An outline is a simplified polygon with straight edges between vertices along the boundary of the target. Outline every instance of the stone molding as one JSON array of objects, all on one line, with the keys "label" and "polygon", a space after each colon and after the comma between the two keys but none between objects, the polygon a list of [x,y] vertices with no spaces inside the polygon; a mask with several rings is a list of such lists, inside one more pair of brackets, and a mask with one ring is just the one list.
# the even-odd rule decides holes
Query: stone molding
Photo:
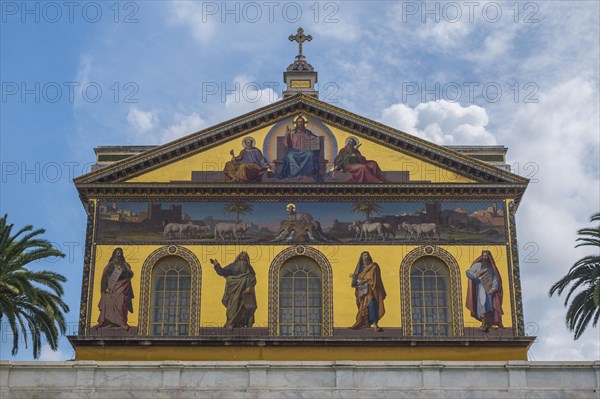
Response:
[{"label": "stone molding", "polygon": [[125,397],[148,398],[215,398],[224,397],[247,398],[352,398],[367,397],[371,399],[388,398],[414,398],[419,397],[452,399],[489,398],[531,398],[560,399],[564,398],[597,399],[600,394],[600,362],[529,362],[525,361],[485,362],[398,361],[378,362],[335,361],[331,362],[292,362],[258,361],[236,362],[194,362],[174,361],[152,362],[106,362],[84,361],[46,362],[18,362],[0,361],[0,398],[9,399],[40,397],[65,398],[116,398]]}]

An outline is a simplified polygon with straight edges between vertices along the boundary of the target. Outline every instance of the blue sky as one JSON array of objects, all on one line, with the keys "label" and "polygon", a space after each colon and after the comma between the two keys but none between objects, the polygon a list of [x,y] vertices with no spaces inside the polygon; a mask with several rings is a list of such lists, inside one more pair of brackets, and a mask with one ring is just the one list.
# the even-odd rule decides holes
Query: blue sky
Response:
[{"label": "blue sky", "polygon": [[[587,225],[590,215],[600,209],[599,150],[599,6],[597,1],[470,2],[351,1],[347,2],[179,2],[175,1],[73,2],[71,7],[60,2],[1,2],[1,61],[0,146],[1,176],[0,209],[17,227],[29,224],[47,229],[46,237],[68,254],[66,259],[33,267],[54,268],[69,277],[66,298],[72,309],[67,318],[75,329],[78,316],[86,216],[70,179],[89,170],[94,160],[93,146],[107,145],[161,144],[280,99],[283,72],[298,50],[286,38],[301,25],[314,39],[303,49],[309,61],[319,72],[321,99],[439,144],[500,144],[509,147],[508,159],[515,172],[532,179],[517,215],[525,315],[530,334],[539,336],[529,355],[534,360],[579,360],[600,358],[599,329],[591,329],[575,343],[564,326],[562,298],[548,298],[547,291],[586,250],[573,248],[577,229]],[[30,359],[30,351],[23,347],[17,357],[10,357],[7,332],[2,326],[1,359]],[[65,338],[57,354],[44,349],[43,359],[70,359],[74,353]]]}]

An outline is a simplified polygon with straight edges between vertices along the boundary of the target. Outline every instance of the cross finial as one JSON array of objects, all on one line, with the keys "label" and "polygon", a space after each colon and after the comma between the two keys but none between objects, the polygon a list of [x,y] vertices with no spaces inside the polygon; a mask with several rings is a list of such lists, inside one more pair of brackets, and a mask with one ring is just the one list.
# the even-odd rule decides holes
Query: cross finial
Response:
[{"label": "cross finial", "polygon": [[298,43],[299,47],[299,53],[297,57],[302,58],[302,52],[303,42],[312,40],[312,36],[310,35],[304,35],[304,31],[302,27],[299,27],[296,35],[290,35],[289,38],[290,41],[295,41]]}]

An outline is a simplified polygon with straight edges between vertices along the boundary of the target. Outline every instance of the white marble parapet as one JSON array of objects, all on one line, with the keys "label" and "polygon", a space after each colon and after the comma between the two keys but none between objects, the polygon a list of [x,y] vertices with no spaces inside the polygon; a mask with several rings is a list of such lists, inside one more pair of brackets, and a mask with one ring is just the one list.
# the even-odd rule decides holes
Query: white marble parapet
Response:
[{"label": "white marble parapet", "polygon": [[395,361],[358,362],[352,361],[287,362],[265,361],[230,362],[194,362],[172,361],[151,362],[135,361],[104,361],[22,362],[0,361],[0,399],[41,398],[90,399],[103,398],[166,398],[301,399],[350,398],[388,399],[418,398],[439,399],[480,399],[484,398],[505,399],[600,399],[600,362],[565,362],[485,361],[481,362]]}]

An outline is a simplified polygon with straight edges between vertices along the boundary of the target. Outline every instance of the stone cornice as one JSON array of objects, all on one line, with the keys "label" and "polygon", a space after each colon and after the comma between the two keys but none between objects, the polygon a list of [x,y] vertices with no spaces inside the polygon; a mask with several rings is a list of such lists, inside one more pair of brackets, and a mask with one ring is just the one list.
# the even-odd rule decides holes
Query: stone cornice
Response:
[{"label": "stone cornice", "polygon": [[487,199],[514,199],[518,204],[527,185],[517,184],[491,184],[469,183],[442,184],[430,183],[384,184],[226,184],[174,183],[92,183],[77,185],[83,204],[92,199],[115,199],[138,200],[160,199],[194,201],[224,200],[239,197],[249,200],[275,201],[287,198],[306,201],[317,200],[354,201],[359,196],[361,200],[390,201],[400,200],[425,199],[475,201]]},{"label": "stone cornice", "polygon": [[165,337],[143,336],[126,337],[94,336],[68,336],[69,341],[75,348],[85,346],[120,347],[118,346],[136,347],[165,346],[277,346],[356,346],[358,342],[363,346],[395,346],[406,346],[410,347],[423,346],[444,347],[455,346],[459,347],[476,346],[486,347],[493,346],[518,347],[530,348],[536,337],[421,337],[375,337],[371,338],[363,336],[357,337],[346,337],[342,338],[321,336],[317,337],[299,337],[261,336],[257,337],[225,335],[224,334],[213,336],[187,336]]},{"label": "stone cornice", "polygon": [[275,103],[161,146],[75,179],[76,185],[94,182],[98,183],[121,182],[224,143],[280,121],[300,112],[310,115],[324,122],[385,146],[483,183],[515,183],[526,184],[529,180],[475,159],[400,131],[305,95],[299,94]]}]

